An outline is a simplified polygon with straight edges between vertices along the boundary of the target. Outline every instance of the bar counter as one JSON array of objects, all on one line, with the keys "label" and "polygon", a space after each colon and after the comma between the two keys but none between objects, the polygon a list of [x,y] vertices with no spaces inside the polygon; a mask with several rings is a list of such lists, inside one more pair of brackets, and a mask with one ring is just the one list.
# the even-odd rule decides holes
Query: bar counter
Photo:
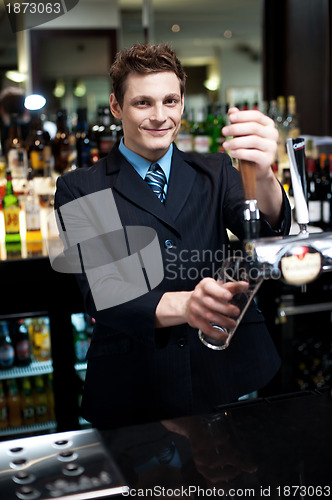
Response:
[{"label": "bar counter", "polygon": [[[218,408],[218,413],[147,423],[143,425],[107,430],[72,431],[7,441],[0,444],[0,490],[2,500],[49,499],[53,498],[72,500],[131,497],[150,498],[218,498],[222,497],[281,498],[330,498],[332,489],[331,461],[332,437],[332,401],[330,389],[325,389],[243,401]],[[31,478],[24,484],[24,476]]]}]

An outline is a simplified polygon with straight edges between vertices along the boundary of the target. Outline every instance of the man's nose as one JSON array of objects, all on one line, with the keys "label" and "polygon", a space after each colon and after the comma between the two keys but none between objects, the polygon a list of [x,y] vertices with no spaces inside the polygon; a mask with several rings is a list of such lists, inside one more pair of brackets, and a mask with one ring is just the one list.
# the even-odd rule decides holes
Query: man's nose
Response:
[{"label": "man's nose", "polygon": [[156,104],[157,105],[153,106],[151,116],[150,114],[150,119],[153,120],[157,121],[162,122],[166,120],[166,115],[164,106],[161,103],[160,105]]}]

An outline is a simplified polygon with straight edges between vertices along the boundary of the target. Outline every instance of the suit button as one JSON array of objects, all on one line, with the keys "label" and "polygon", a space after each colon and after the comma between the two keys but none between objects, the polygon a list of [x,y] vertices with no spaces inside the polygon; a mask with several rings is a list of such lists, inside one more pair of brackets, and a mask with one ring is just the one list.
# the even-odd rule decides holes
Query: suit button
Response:
[{"label": "suit button", "polygon": [[180,338],[177,343],[178,347],[183,348],[186,344],[186,340],[184,338]]},{"label": "suit button", "polygon": [[169,240],[165,240],[164,244],[165,248],[172,248],[174,247],[174,243],[171,240],[167,239]]}]

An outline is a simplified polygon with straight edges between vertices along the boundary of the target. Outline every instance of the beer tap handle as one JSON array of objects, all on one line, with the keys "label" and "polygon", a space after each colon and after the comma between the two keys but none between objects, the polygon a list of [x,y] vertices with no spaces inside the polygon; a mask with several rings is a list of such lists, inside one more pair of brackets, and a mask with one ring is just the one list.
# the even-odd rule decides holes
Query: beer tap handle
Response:
[{"label": "beer tap handle", "polygon": [[303,138],[290,138],[286,140],[286,147],[290,165],[290,170],[295,202],[296,214],[296,218],[300,228],[300,233],[307,233],[307,226],[309,223],[309,214],[306,196],[306,185],[304,161],[305,156],[304,153],[305,142]]},{"label": "beer tap handle", "polygon": [[245,239],[250,241],[259,237],[260,225],[260,216],[256,196],[256,167],[253,161],[240,160],[240,170],[242,181],[245,201],[244,204],[244,223]]}]

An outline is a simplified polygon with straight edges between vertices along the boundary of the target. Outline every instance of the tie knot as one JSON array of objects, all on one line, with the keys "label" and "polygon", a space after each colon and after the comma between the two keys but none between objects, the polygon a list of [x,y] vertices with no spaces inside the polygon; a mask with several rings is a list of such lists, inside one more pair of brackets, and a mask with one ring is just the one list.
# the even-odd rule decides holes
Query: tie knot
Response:
[{"label": "tie knot", "polygon": [[162,170],[159,164],[157,162],[155,163],[151,163],[151,164],[149,168],[148,172],[154,172],[158,170],[159,170],[163,171]]}]

